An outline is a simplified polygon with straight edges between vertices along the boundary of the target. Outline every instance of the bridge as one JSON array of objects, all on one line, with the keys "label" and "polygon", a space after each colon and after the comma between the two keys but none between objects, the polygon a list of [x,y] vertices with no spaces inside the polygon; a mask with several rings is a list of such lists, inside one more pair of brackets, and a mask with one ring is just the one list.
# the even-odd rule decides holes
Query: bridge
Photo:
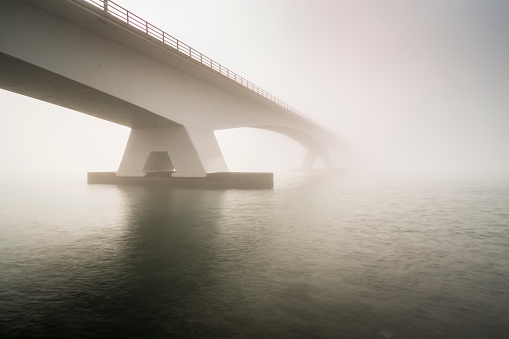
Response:
[{"label": "bridge", "polygon": [[335,134],[284,102],[227,68],[115,3],[107,0],[1,0],[0,5],[0,88],[61,106],[131,128],[129,139],[116,177],[143,177],[154,171],[170,171],[173,177],[204,177],[211,173],[229,172],[213,131],[243,127],[265,129],[285,135],[302,144],[308,151],[302,165],[303,169],[310,169],[319,157],[327,168],[333,168],[341,155],[341,139]]}]

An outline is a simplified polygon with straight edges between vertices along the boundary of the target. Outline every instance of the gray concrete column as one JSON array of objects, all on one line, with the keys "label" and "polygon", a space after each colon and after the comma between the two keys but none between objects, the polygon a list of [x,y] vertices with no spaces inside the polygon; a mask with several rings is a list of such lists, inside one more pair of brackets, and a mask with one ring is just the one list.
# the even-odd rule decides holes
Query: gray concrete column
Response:
[{"label": "gray concrete column", "polygon": [[[187,128],[183,126],[174,126],[159,128],[132,128],[128,142],[116,176],[124,176],[139,177],[143,176],[148,172],[160,170],[170,170],[173,165],[175,172],[173,176],[185,177],[197,177],[204,176],[208,173],[219,172],[228,172],[228,169],[218,145],[213,131],[193,128]],[[164,159],[165,151],[170,159]]]},{"label": "gray concrete column", "polygon": [[334,163],[329,153],[325,150],[318,151],[314,149],[308,149],[308,150],[304,159],[301,166],[301,170],[306,171],[308,171],[312,169],[316,161],[319,157],[322,161],[325,168],[330,169],[334,169],[335,167]]}]

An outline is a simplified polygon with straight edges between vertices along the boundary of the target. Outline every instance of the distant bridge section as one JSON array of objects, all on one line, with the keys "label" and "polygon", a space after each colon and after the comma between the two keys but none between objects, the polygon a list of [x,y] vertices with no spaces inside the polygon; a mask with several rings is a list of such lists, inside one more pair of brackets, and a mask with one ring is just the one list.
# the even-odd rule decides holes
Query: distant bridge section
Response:
[{"label": "distant bridge section", "polygon": [[310,168],[318,156],[326,166],[332,168],[341,155],[341,141],[339,137],[310,119],[299,111],[206,56],[111,1],[103,0],[2,0],[0,4],[0,87],[4,89],[68,108],[132,128],[129,140],[117,176],[143,176],[150,171],[175,170],[174,176],[203,176],[209,173],[229,171],[214,135],[215,130],[243,127],[261,128],[286,135],[304,145],[309,150],[302,166]]}]

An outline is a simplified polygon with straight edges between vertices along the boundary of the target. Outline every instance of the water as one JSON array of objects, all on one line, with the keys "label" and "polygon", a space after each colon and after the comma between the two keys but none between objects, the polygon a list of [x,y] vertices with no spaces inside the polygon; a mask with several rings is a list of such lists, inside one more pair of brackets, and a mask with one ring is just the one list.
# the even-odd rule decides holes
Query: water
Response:
[{"label": "water", "polygon": [[509,331],[509,182],[498,181],[382,180],[373,181],[316,175],[277,175],[275,190],[193,190],[158,187],[87,185],[82,182],[3,183],[0,197],[0,338],[32,337],[215,338],[508,338]]}]

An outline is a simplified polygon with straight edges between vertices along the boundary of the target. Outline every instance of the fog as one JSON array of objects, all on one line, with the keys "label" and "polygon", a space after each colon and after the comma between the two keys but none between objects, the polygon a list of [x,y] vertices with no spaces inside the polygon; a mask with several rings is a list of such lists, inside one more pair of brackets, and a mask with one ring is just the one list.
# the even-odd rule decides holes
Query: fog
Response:
[{"label": "fog", "polygon": [[[121,5],[300,110],[342,136],[349,146],[352,161],[349,169],[363,173],[455,177],[509,177],[509,42],[509,3],[505,1],[375,1],[222,0],[152,1],[116,0]],[[0,91],[1,112],[0,117],[0,174],[84,175],[87,171],[113,171],[117,169],[129,134],[129,129],[76,112],[4,91]],[[299,167],[306,151],[291,139],[269,132],[244,128],[216,133],[227,163],[233,171],[275,171]]]}]

